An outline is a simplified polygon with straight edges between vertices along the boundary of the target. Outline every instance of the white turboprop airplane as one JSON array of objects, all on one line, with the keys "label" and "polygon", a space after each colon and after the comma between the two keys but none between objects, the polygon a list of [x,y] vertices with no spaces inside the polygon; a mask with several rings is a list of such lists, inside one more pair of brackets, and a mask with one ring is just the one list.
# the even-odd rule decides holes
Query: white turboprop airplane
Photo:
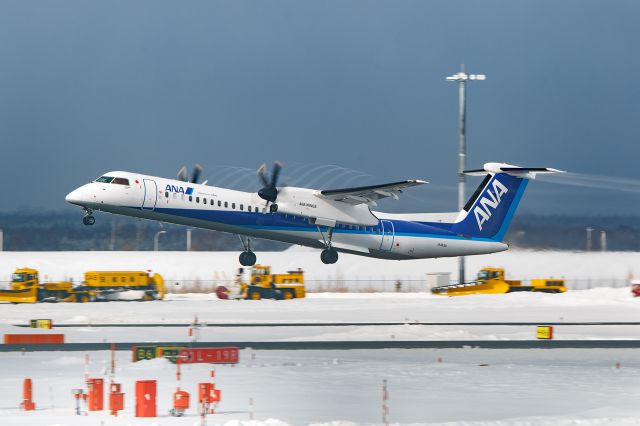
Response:
[{"label": "white turboprop airplane", "polygon": [[110,172],[68,194],[65,201],[85,208],[84,225],[95,224],[93,210],[238,234],[244,247],[239,259],[243,267],[255,264],[256,256],[251,249],[251,237],[264,238],[322,249],[321,259],[326,265],[338,261],[338,251],[377,258],[399,260],[487,254],[506,250],[509,246],[502,241],[529,179],[535,178],[536,174],[561,172],[551,168],[525,168],[502,163],[486,163],[483,169],[465,172],[472,175],[487,175],[461,212],[449,213],[429,213],[395,214],[372,211],[379,199],[387,197],[397,198],[405,188],[427,183],[421,180],[409,180],[386,184],[340,189],[319,190],[276,185],[282,165],[277,161],[268,180],[264,164],[257,171],[264,187],[256,193],[237,191],[197,183],[202,168],[196,165],[189,180],[184,166],[179,172],[177,180],[119,171]]}]

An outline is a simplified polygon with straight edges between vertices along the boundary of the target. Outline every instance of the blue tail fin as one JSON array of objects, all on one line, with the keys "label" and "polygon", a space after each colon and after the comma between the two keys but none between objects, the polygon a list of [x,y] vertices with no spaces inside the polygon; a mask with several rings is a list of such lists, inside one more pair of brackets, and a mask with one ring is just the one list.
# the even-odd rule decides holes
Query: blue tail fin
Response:
[{"label": "blue tail fin", "polygon": [[514,176],[506,173],[488,174],[460,213],[451,230],[458,234],[471,237],[487,238],[498,241],[502,241],[527,185],[528,179]]}]

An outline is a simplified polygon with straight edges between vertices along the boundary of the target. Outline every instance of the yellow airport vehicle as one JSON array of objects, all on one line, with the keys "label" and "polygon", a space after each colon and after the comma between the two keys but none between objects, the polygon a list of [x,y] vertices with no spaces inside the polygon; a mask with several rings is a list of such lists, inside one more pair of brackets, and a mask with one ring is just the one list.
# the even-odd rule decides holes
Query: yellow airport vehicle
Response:
[{"label": "yellow airport vehicle", "polygon": [[145,272],[136,271],[104,272],[87,272],[83,284],[75,285],[70,281],[40,283],[38,271],[32,268],[18,268],[11,276],[12,280],[9,289],[0,291],[0,302],[23,303],[50,302],[84,302],[118,300],[118,296],[125,292],[138,291],[137,300],[150,300],[163,299],[165,294],[164,281],[159,274],[150,275]]},{"label": "yellow airport vehicle", "polygon": [[222,299],[243,299],[254,300],[267,299],[288,300],[296,298],[304,298],[306,294],[304,282],[304,274],[302,270],[289,271],[284,274],[271,274],[271,266],[260,265],[256,265],[251,268],[250,273],[249,283],[243,282],[242,277],[245,271],[241,268],[236,278],[235,286],[236,292],[223,286],[218,286],[216,290],[217,296]]},{"label": "yellow airport vehicle", "polygon": [[562,293],[566,292],[566,288],[562,279],[533,279],[527,284],[523,284],[523,282],[518,280],[505,280],[505,270],[501,268],[484,268],[479,271],[476,281],[462,284],[457,284],[434,287],[430,290],[434,295],[457,296],[476,294],[496,294],[509,293],[521,291],[553,293]]},{"label": "yellow airport vehicle", "polygon": [[90,271],[85,273],[84,287],[91,290],[100,297],[108,298],[112,294],[116,294],[123,291],[144,291],[140,299],[147,300],[162,300],[165,296],[165,289],[163,277],[157,273],[152,275],[143,271]]}]

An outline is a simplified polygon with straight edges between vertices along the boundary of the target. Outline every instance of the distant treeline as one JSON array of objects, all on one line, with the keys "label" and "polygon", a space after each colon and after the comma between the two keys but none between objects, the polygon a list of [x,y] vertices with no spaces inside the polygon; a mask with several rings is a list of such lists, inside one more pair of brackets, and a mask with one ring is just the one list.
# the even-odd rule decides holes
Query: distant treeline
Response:
[{"label": "distant treeline", "polygon": [[[186,227],[154,222],[107,214],[97,214],[95,226],[85,226],[81,223],[82,213],[74,211],[0,213],[0,227],[4,235],[4,250],[11,251],[106,250],[153,250],[154,238],[158,231],[167,231],[159,236],[159,250],[186,250]],[[587,228],[592,228],[592,250],[600,250],[601,231],[606,231],[607,249],[611,251],[640,251],[640,216],[583,217],[573,216],[544,216],[521,214],[516,216],[506,237],[506,242],[516,247],[542,249],[584,250],[587,244]],[[193,228],[191,236],[191,249],[195,251],[240,251],[242,247],[236,235]],[[254,250],[284,250],[289,244],[258,239],[251,241]]]}]

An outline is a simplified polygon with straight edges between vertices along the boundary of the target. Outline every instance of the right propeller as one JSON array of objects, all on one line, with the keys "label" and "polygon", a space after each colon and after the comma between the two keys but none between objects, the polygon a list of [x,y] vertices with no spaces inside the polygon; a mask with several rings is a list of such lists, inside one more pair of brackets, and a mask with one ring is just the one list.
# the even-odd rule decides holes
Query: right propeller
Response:
[{"label": "right propeller", "polygon": [[269,180],[266,175],[266,165],[263,163],[257,171],[258,176],[263,186],[258,192],[259,197],[267,201],[267,206],[272,203],[270,210],[273,212],[277,211],[277,206],[275,203],[277,199],[278,195],[277,183],[282,167],[282,163],[279,161],[275,161],[271,171],[271,176]]}]

